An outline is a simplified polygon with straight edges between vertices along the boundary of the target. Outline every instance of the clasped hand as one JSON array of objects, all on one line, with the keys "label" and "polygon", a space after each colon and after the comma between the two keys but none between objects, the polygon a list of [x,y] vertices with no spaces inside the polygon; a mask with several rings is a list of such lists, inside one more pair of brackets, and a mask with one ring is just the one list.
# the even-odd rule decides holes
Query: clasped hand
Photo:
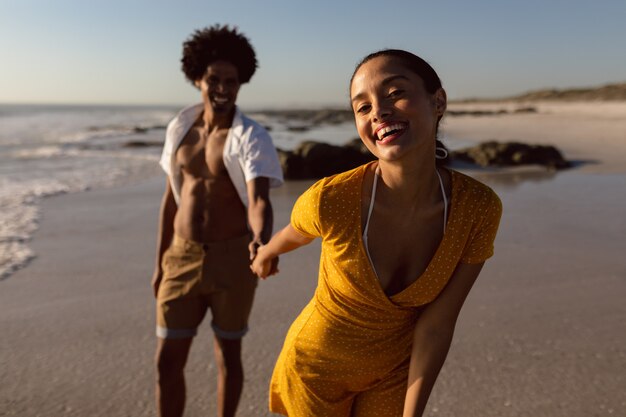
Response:
[{"label": "clasped hand", "polygon": [[269,276],[275,275],[279,272],[278,265],[279,258],[269,253],[266,246],[261,245],[257,246],[254,255],[251,250],[251,256],[252,262],[250,266],[252,272],[262,279],[265,279]]}]

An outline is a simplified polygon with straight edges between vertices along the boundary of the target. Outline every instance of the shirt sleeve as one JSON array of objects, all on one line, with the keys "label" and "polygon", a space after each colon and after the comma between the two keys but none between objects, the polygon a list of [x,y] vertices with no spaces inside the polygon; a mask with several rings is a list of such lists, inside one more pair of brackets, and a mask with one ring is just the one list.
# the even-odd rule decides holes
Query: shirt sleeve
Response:
[{"label": "shirt sleeve", "polygon": [[474,264],[481,263],[493,256],[494,250],[494,243],[501,217],[502,211],[502,203],[496,194],[491,192],[490,196],[485,205],[485,214],[477,230],[473,233],[461,259],[462,263]]},{"label": "shirt sleeve", "polygon": [[258,177],[267,177],[270,181],[270,187],[277,187],[283,184],[283,177],[282,170],[277,153],[270,136],[265,130],[258,128],[253,128],[249,138],[244,145],[243,165],[244,177],[246,182]]},{"label": "shirt sleeve", "polygon": [[294,205],[291,215],[291,224],[294,229],[305,237],[313,238],[322,236],[322,229],[320,219],[320,205],[321,193],[323,188],[321,179],[312,186],[299,197]]},{"label": "shirt sleeve", "polygon": [[173,132],[176,119],[175,119],[169,123],[166,129],[166,132],[164,144],[161,156],[159,163],[164,172],[169,176],[172,174],[171,169],[172,160],[172,156],[174,144]]}]

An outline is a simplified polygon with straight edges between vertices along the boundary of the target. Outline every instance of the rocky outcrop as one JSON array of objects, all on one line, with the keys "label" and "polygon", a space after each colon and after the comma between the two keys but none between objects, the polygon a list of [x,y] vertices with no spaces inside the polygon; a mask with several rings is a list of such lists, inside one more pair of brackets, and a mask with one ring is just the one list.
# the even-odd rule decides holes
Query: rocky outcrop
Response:
[{"label": "rocky outcrop", "polygon": [[306,141],[301,143],[292,151],[278,150],[280,160],[283,170],[284,177],[287,179],[315,179],[328,176],[354,168],[375,159],[373,155],[362,145],[360,139],[356,139],[343,146],[338,146],[320,142],[312,141]]},{"label": "rocky outcrop", "polygon": [[254,113],[284,121],[295,122],[311,126],[326,124],[332,125],[347,122],[352,122],[354,118],[352,110],[348,108],[326,108],[322,109],[312,109],[268,110],[260,111]]},{"label": "rocky outcrop", "polygon": [[552,146],[536,145],[531,145],[515,142],[508,142],[504,143],[493,141],[488,141],[472,147],[452,152],[452,159],[476,164],[482,167],[501,167],[525,165],[539,165],[544,166],[550,169],[562,169],[571,167],[571,163],[564,159],[559,150]]},{"label": "rocky outcrop", "polygon": [[[305,141],[292,151],[278,150],[279,156],[285,179],[317,179],[333,175],[357,167],[376,158],[369,152],[360,139],[356,138],[342,146],[338,146],[316,141]],[[488,141],[472,147],[455,151],[449,151],[449,157],[444,160],[438,160],[439,164],[445,165],[451,162],[460,161],[483,167],[507,167],[525,165],[539,165],[551,169],[565,169],[571,166],[570,162],[564,159],[560,151],[553,146],[531,145],[514,142],[503,143],[494,141]],[[437,146],[444,146],[440,142]]]}]

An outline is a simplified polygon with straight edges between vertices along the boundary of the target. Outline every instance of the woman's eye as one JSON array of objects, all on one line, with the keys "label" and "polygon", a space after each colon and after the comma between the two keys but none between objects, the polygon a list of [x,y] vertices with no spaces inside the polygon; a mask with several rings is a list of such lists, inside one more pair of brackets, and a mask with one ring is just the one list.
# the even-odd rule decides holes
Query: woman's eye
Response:
[{"label": "woman's eye", "polygon": [[369,105],[363,105],[358,107],[357,108],[357,113],[364,113],[368,111],[370,107]]},{"label": "woman's eye", "polygon": [[401,90],[391,90],[393,91],[389,92],[388,96],[393,98],[401,95],[403,91]]}]

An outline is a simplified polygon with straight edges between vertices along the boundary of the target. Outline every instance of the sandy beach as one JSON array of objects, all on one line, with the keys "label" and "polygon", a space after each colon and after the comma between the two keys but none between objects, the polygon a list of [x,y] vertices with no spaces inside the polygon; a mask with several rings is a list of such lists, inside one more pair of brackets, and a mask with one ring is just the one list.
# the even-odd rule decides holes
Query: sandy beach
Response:
[{"label": "sandy beach", "polygon": [[[447,118],[443,133],[472,142],[492,139],[556,145],[570,159],[581,163],[574,169],[554,173],[537,168],[496,171],[484,170],[465,171],[493,187],[503,200],[504,211],[494,257],[488,261],[460,316],[453,345],[427,408],[426,416],[501,417],[587,417],[626,416],[626,257],[626,163],[626,103],[539,103],[539,113]],[[28,266],[0,282],[0,416],[155,416],[153,400],[154,304],[149,283],[154,262],[157,213],[166,177],[156,174],[151,178],[126,186],[51,197],[43,200],[41,224],[31,244],[37,258]],[[288,326],[313,294],[317,277],[319,243],[281,257],[280,275],[260,284],[244,349],[246,380],[239,415],[243,417],[266,416],[268,382]],[[215,415],[215,377],[210,326],[205,322],[196,338],[187,368],[188,396],[186,417]],[[272,193],[276,229],[287,223],[294,199],[313,182],[290,182]],[[480,104],[497,108],[511,104]],[[456,108],[479,105],[459,104]]]}]

